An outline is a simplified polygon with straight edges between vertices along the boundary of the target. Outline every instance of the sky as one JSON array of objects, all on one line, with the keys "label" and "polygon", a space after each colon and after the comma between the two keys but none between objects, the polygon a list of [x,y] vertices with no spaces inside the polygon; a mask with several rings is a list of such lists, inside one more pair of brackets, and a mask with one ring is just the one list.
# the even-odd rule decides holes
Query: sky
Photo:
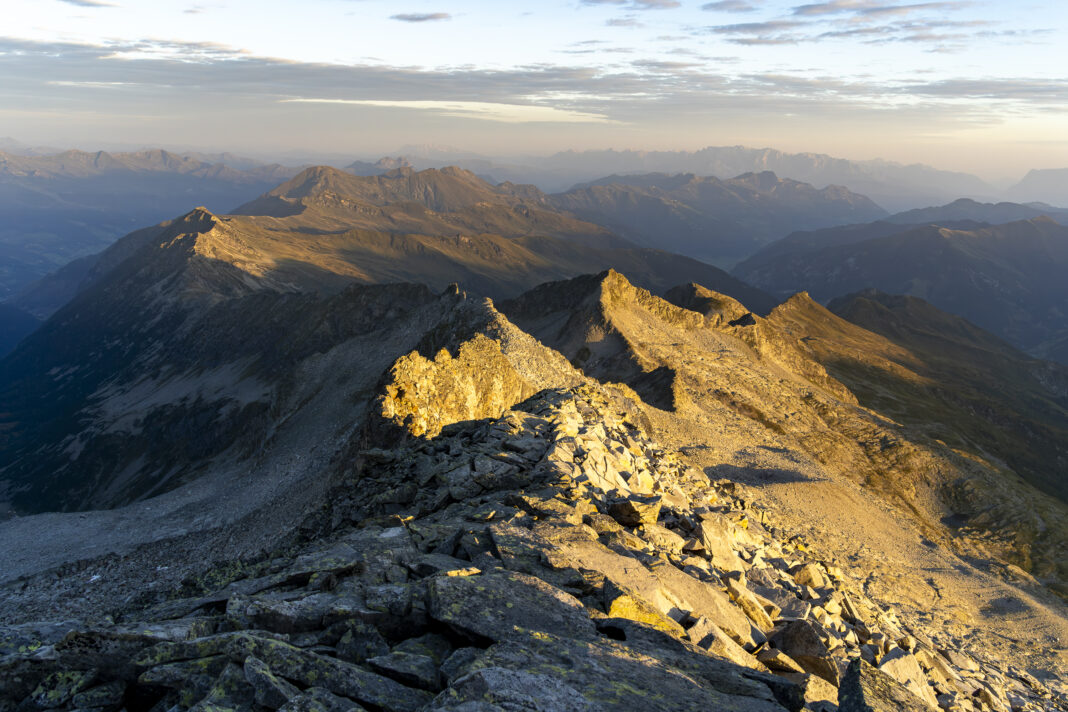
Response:
[{"label": "sky", "polygon": [[540,0],[534,3],[497,0],[0,0],[0,134],[26,143],[87,149],[155,146],[264,155],[333,154],[375,158],[411,145],[447,146],[484,155],[514,157],[584,149],[694,150],[707,146],[745,145],[850,158],[919,162],[999,180],[1016,179],[1029,169],[1068,167],[1068,0],[823,0]]}]

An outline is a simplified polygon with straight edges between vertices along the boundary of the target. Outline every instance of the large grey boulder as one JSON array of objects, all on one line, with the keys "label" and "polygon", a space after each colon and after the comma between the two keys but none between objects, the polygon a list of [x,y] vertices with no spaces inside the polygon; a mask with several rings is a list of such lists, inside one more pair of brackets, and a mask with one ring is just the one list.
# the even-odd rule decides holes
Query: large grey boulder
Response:
[{"label": "large grey boulder", "polygon": [[777,648],[782,650],[808,672],[818,675],[836,687],[839,682],[838,666],[820,636],[814,624],[806,620],[796,620],[789,622],[770,636],[769,640]]},{"label": "large grey boulder", "polygon": [[595,635],[594,626],[581,603],[574,597],[532,576],[512,571],[465,577],[436,576],[428,580],[428,611],[431,617],[456,631],[480,640],[499,641],[512,637],[517,629],[546,632],[569,637],[590,637]]},{"label": "large grey boulder", "polygon": [[839,712],[930,712],[930,707],[900,683],[862,660],[857,659],[850,664],[839,688]]}]

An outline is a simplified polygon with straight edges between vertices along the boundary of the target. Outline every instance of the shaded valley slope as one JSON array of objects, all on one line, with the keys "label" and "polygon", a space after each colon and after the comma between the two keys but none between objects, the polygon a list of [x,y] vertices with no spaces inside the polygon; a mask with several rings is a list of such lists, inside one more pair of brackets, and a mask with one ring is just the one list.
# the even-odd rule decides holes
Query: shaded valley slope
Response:
[{"label": "shaded valley slope", "polygon": [[871,287],[890,294],[905,294],[922,298],[938,308],[963,317],[1021,349],[1037,355],[1054,354],[1068,327],[1068,287],[1062,277],[1068,267],[1068,228],[1045,216],[998,225],[966,224],[897,226],[884,222],[796,234],[749,258],[734,270],[735,276],[782,295],[803,290],[822,302]]}]

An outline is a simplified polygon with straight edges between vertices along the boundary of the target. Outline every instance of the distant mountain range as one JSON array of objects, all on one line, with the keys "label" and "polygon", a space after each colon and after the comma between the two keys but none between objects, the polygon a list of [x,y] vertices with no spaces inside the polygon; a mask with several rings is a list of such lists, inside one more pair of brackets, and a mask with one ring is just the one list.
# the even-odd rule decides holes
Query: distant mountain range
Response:
[{"label": "distant mountain range", "polygon": [[771,245],[737,266],[734,275],[783,296],[803,289],[822,302],[867,288],[921,297],[941,309],[958,314],[1032,354],[1058,356],[1068,324],[1068,285],[1063,276],[1068,270],[1068,228],[1044,215],[993,226],[974,219],[1051,212],[1063,220],[1068,214],[1030,205],[964,205],[958,201],[942,208],[903,214],[875,223],[794,234]]},{"label": "distant mountain range", "polygon": [[1017,184],[1008,191],[1008,197],[1015,199],[1030,201],[1041,201],[1060,206],[1068,206],[1068,167],[1059,169],[1040,169],[1032,170]]},{"label": "distant mountain range", "polygon": [[759,173],[749,173],[725,180],[688,174],[652,174],[621,176],[615,175],[577,186],[566,192],[549,197],[551,203],[580,217],[606,226],[639,244],[673,251],[726,267],[751,254],[761,246],[795,230],[867,221],[885,216],[886,212],[866,197],[835,185],[818,189],[806,183],[777,177],[772,171]]},{"label": "distant mountain range", "polygon": [[[530,186],[526,189],[528,197],[605,227],[639,245],[672,251],[725,267],[749,255],[764,244],[797,230],[873,220],[887,213],[868,198],[835,185],[820,189],[797,180],[781,179],[770,171],[733,176],[725,180],[688,173],[655,173],[607,176],[576,185],[564,192],[547,195]],[[356,161],[345,170],[359,176],[372,176],[398,168],[410,168],[413,162],[407,158],[384,158],[375,163]]]},{"label": "distant mountain range", "polygon": [[978,177],[965,173],[941,170],[919,164],[907,165],[881,160],[855,161],[812,153],[787,153],[772,148],[710,147],[694,151],[664,151],[610,150],[568,151],[545,157],[525,157],[511,161],[472,156],[463,152],[436,150],[430,147],[407,147],[398,154],[415,167],[433,167],[449,164],[458,165],[493,179],[535,183],[544,190],[555,192],[608,175],[625,175],[655,173],[688,173],[725,179],[748,173],[774,172],[781,177],[809,183],[818,188],[837,185],[867,196],[886,209],[896,211],[936,204],[961,197],[990,198],[999,192]]},{"label": "distant mountain range", "polygon": [[76,258],[101,251],[126,232],[185,212],[191,204],[206,204],[218,210],[228,210],[292,176],[297,170],[275,165],[261,165],[226,154],[210,158],[236,161],[242,168],[216,161],[210,162],[193,155],[180,155],[160,150],[127,153],[69,151],[47,155],[17,155],[0,152],[0,210],[5,218],[0,226],[0,300]]},{"label": "distant mountain range", "polygon": [[982,203],[964,197],[946,205],[909,210],[885,218],[886,222],[904,225],[914,225],[928,223],[945,224],[968,221],[976,223],[998,224],[1047,216],[1064,223],[1068,223],[1068,208],[1054,206],[1038,202],[1023,204],[1007,202],[991,203]]},{"label": "distant mountain range", "polygon": [[[884,215],[872,201],[839,188],[818,189],[795,181],[781,180],[769,172],[723,181],[689,175],[610,177],[559,195],[548,195],[533,186],[508,183],[494,185],[468,171],[452,167],[417,172],[407,166],[382,171],[399,160],[385,160],[371,166],[349,166],[368,174],[360,176],[323,167],[310,170],[238,208],[233,213],[286,218],[289,225],[312,231],[365,229],[381,233],[420,235],[420,239],[464,237],[466,241],[487,239],[486,234],[509,238],[500,248],[510,253],[546,238],[564,238],[524,284],[534,285],[538,280],[597,269],[601,261],[586,262],[567,251],[582,243],[583,249],[650,247],[708,261],[731,263],[796,224],[823,225]],[[42,318],[49,315],[92,279],[95,256],[80,259],[23,290],[11,303]],[[496,295],[506,290],[493,274],[508,273],[507,283],[515,282],[515,265],[486,263],[467,278],[470,289]],[[641,284],[656,286],[645,267],[629,266],[628,271]],[[769,309],[775,304],[765,296],[750,291],[747,298],[756,308]],[[422,279],[427,272],[413,266],[407,273],[394,272],[397,279]],[[667,258],[648,251],[638,253],[646,263]],[[727,289],[722,273],[712,281],[727,291],[744,289],[740,284]],[[411,250],[411,240],[400,243]],[[550,249],[546,241],[537,250]],[[530,259],[512,255],[522,263]]]}]

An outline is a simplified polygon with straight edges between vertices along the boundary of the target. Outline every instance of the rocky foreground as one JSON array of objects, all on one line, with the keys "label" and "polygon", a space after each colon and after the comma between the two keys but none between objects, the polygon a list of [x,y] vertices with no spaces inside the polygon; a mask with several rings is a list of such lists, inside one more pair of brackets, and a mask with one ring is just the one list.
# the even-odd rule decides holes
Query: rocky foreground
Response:
[{"label": "rocky foreground", "polygon": [[813,555],[802,538],[782,529],[749,489],[728,481],[713,482],[649,440],[646,421],[627,387],[589,385],[540,392],[494,419],[447,424],[435,438],[405,438],[394,447],[353,451],[348,479],[290,543],[263,559],[229,562],[184,583],[181,590],[100,619],[12,625],[0,629],[0,710],[401,710],[836,710],[1068,710],[1068,689],[1060,680],[1039,680],[1005,660],[990,660],[941,630],[916,627],[866,594],[859,575]]}]

